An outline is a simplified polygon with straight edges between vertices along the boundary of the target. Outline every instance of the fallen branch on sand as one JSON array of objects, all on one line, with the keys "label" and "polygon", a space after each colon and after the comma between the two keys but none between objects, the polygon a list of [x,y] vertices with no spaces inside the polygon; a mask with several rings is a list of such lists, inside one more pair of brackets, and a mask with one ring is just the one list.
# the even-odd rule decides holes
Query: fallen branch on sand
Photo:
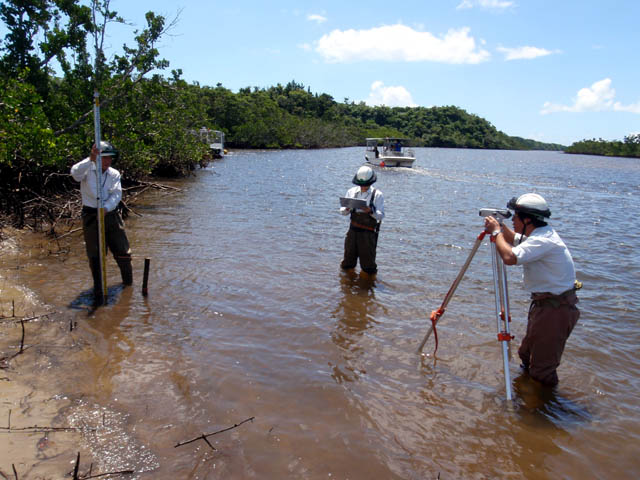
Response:
[{"label": "fallen branch on sand", "polygon": [[125,470],[92,475],[92,463],[88,473],[86,475],[88,476],[83,476],[79,474],[80,458],[80,452],[78,452],[76,462],[74,468],[73,473],[69,472],[69,475],[72,475],[73,480],[86,480],[100,477],[116,475],[130,475],[136,472],[133,470]]},{"label": "fallen branch on sand", "polygon": [[0,323],[15,323],[28,322],[36,320],[53,315],[60,312],[54,311],[38,315],[34,315],[29,317],[18,318],[14,316],[8,317],[0,317]]},{"label": "fallen branch on sand", "polygon": [[249,421],[253,421],[256,417],[251,417],[246,419],[239,423],[227,428],[211,433],[207,434],[203,434],[200,436],[184,442],[180,442],[173,447],[176,448],[194,442],[198,440],[204,440],[213,450],[217,449],[209,442],[207,438],[214,435],[225,432],[238,427],[243,424]]},{"label": "fallen branch on sand", "polygon": [[91,432],[96,431],[96,428],[63,427],[40,426],[36,425],[27,427],[20,427],[16,428],[11,426],[11,415],[12,411],[10,408],[8,415],[8,425],[5,427],[0,427],[0,432],[21,433],[35,433],[58,432],[78,432],[87,431]]}]

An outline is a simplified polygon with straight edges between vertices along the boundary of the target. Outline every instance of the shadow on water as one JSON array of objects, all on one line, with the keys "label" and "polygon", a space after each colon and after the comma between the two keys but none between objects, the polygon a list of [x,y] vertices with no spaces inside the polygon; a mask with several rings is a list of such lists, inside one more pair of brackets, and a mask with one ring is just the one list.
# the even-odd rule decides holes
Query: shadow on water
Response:
[{"label": "shadow on water", "polygon": [[[79,293],[77,297],[72,300],[68,305],[67,308],[78,310],[86,310],[90,314],[96,311],[97,308],[93,305],[94,299],[93,289],[91,288]],[[107,296],[106,301],[103,307],[108,306],[112,306],[118,303],[123,293],[127,291],[125,286],[122,284],[116,284],[107,288]]]},{"label": "shadow on water", "polygon": [[546,387],[535,381],[527,373],[523,373],[514,379],[513,384],[518,414],[523,422],[532,425],[551,426],[561,429],[574,425],[588,423],[593,419],[590,413],[584,406],[578,404],[573,401],[562,396],[558,392],[557,387],[552,388]]}]

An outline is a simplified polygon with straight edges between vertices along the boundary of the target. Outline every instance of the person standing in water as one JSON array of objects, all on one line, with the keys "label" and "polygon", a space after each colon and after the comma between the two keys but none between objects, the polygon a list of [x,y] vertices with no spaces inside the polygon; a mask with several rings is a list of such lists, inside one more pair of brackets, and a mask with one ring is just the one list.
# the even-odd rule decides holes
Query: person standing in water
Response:
[{"label": "person standing in water", "polygon": [[544,198],[536,193],[528,193],[510,200],[506,207],[515,212],[513,218],[513,230],[499,223],[494,217],[485,217],[485,231],[491,235],[499,254],[506,265],[523,265],[524,287],[531,292],[531,301],[526,332],[518,352],[522,362],[521,367],[534,379],[545,385],[553,387],[558,384],[557,370],[568,338],[579,319],[580,312],[576,306],[578,302],[575,290],[581,286],[576,280],[575,269],[572,257],[564,242],[556,232],[546,221],[552,215]]},{"label": "person standing in water", "polygon": [[131,253],[128,239],[124,227],[124,222],[117,207],[122,197],[121,176],[119,171],[111,167],[112,162],[117,161],[118,152],[109,142],[101,141],[101,151],[93,144],[90,156],[75,164],[71,169],[71,175],[80,185],[82,200],[82,217],[85,245],[94,284],[94,305],[98,306],[103,303],[104,295],[101,279],[97,220],[98,196],[96,169],[96,158],[101,152],[102,174],[101,196],[105,212],[105,234],[106,246],[112,253],[121,273],[122,283],[126,286],[132,285],[133,281]]},{"label": "person standing in water", "polygon": [[344,249],[344,256],[340,266],[344,270],[349,270],[355,268],[358,260],[363,271],[369,274],[375,274],[377,270],[376,257],[377,241],[380,224],[384,217],[384,197],[381,191],[370,186],[378,180],[374,172],[369,166],[363,166],[358,169],[351,182],[356,186],[349,189],[346,194],[347,198],[361,199],[367,201],[367,206],[356,210],[345,207],[340,207],[340,213],[344,215],[350,215],[350,225],[345,238]]}]

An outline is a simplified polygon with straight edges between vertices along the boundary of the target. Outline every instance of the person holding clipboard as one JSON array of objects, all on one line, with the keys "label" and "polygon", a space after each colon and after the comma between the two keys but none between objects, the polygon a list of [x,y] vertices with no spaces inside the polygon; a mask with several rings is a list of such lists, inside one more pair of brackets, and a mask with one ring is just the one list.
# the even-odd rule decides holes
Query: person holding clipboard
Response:
[{"label": "person holding clipboard", "polygon": [[344,197],[340,197],[340,213],[344,215],[350,215],[350,225],[345,237],[344,256],[340,266],[344,270],[349,270],[355,268],[359,257],[361,270],[371,275],[377,273],[376,256],[377,241],[380,224],[384,217],[384,197],[381,191],[370,186],[377,180],[374,170],[367,166],[363,166],[358,169],[351,182],[356,186],[349,189]]}]

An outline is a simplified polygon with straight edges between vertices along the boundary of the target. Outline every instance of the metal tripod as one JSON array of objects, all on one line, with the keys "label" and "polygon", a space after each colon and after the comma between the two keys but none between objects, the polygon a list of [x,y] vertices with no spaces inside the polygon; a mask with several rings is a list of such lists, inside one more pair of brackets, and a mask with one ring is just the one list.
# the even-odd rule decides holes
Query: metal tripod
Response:
[{"label": "metal tripod", "polygon": [[[503,356],[503,367],[507,400],[512,400],[511,382],[509,368],[509,341],[514,338],[510,333],[510,316],[506,269],[495,244],[495,237],[492,237],[490,242],[495,296],[495,305],[498,339],[501,344]],[[456,290],[485,236],[484,230],[477,238],[471,251],[463,266],[446,295],[444,300],[439,308],[431,312],[430,319],[432,324],[417,350],[419,354],[433,332],[436,340],[434,354],[438,344],[436,328],[436,324],[445,311],[448,304]],[[493,209],[481,209],[480,216],[494,216],[502,224],[503,220],[511,216],[509,211]]]},{"label": "metal tripod", "polygon": [[506,395],[507,400],[512,400],[512,394],[509,367],[509,343],[513,337],[510,333],[510,323],[511,319],[510,315],[506,268],[500,256],[495,243],[495,237],[492,236],[490,241],[494,285],[496,314],[497,336],[502,348],[504,377],[505,381]]}]

